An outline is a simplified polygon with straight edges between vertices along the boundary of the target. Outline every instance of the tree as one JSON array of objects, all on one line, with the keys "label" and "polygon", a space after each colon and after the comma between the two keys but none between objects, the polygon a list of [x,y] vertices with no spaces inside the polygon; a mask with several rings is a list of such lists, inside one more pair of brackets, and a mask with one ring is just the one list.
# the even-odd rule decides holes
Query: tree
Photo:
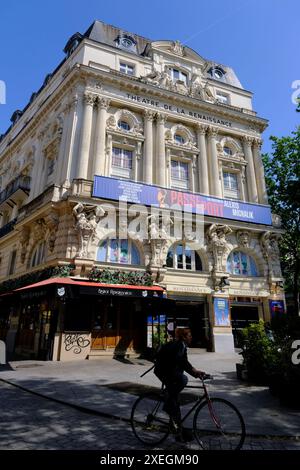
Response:
[{"label": "tree", "polygon": [[[295,313],[300,314],[299,309],[300,273],[300,125],[291,134],[291,136],[278,138],[274,136],[269,137],[272,142],[272,155],[266,154],[262,155],[265,168],[266,181],[268,189],[269,201],[272,211],[280,216],[282,220],[282,226],[285,232],[280,242],[281,262],[286,285],[286,292],[293,292],[293,297],[295,308]],[[300,102],[297,111],[300,112]]]}]

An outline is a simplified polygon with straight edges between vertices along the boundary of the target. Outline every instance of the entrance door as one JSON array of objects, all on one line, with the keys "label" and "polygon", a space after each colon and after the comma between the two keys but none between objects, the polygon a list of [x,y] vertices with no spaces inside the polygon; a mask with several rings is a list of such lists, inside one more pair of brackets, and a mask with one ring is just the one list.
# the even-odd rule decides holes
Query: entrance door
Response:
[{"label": "entrance door", "polygon": [[115,348],[118,342],[118,323],[119,309],[117,304],[114,299],[114,303],[109,299],[100,299],[95,305],[93,322],[92,331],[92,342],[91,349],[100,349]]},{"label": "entrance door", "polygon": [[206,333],[205,314],[204,303],[192,302],[183,302],[177,301],[176,304],[175,327],[183,327],[190,328],[193,338],[192,342],[191,347],[198,348],[206,348],[208,339]]},{"label": "entrance door", "polygon": [[46,311],[42,311],[40,321],[40,331],[39,342],[38,355],[38,359],[43,360],[51,359],[49,358],[50,338],[50,330],[52,318],[52,311],[50,310],[44,310]]},{"label": "entrance door", "polygon": [[237,349],[241,347],[241,333],[242,329],[246,327],[252,323],[257,323],[259,320],[258,306],[254,306],[232,305],[231,308],[231,316],[232,330],[234,338],[234,345]]}]

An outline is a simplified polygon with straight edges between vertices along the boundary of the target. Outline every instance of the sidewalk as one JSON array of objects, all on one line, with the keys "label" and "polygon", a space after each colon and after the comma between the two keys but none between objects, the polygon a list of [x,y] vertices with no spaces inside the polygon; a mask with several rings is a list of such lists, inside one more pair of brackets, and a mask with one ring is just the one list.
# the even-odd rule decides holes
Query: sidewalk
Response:
[{"label": "sidewalk", "polygon": [[[143,359],[133,359],[121,361],[106,357],[95,360],[74,362],[15,361],[0,367],[0,379],[4,380],[29,390],[70,404],[87,408],[96,412],[122,419],[129,419],[132,406],[138,395],[151,387],[160,388],[160,383],[152,372],[141,378],[141,374],[153,364]],[[240,410],[245,420],[248,436],[263,437],[300,438],[300,412],[279,405],[278,399],[271,395],[267,387],[250,386],[236,379],[235,363],[240,361],[240,356],[236,354],[226,356],[215,353],[209,353],[193,354],[189,352],[189,360],[197,368],[204,370],[214,376],[214,381],[208,382],[211,395],[223,397],[234,403]],[[189,397],[197,391],[191,389],[186,392]],[[190,377],[190,384],[196,380]]]}]

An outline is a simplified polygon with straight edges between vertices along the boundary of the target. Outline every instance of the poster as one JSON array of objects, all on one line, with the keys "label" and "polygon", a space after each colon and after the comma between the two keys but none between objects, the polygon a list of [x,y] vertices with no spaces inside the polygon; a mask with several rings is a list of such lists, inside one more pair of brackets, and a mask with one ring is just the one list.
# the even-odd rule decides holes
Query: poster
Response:
[{"label": "poster", "polygon": [[165,342],[166,334],[166,324],[167,320],[166,315],[149,315],[147,319],[147,347],[156,349],[160,344]]},{"label": "poster", "polygon": [[282,300],[269,300],[269,304],[271,315],[272,318],[277,315],[280,315],[284,313],[285,311],[284,305],[284,301]]},{"label": "poster", "polygon": [[215,322],[215,326],[231,326],[231,324],[229,314],[229,303],[228,299],[224,298],[214,298],[214,310]]}]

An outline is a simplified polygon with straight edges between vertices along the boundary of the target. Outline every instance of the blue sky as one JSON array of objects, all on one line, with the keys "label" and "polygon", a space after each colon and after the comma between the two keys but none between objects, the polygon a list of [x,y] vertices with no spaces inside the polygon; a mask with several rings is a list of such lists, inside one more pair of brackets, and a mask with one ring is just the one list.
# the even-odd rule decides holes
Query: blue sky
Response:
[{"label": "blue sky", "polygon": [[263,150],[270,151],[269,135],[288,135],[299,123],[300,114],[296,113],[291,98],[293,92],[292,83],[298,79],[300,91],[299,30],[300,0],[216,0],[209,2],[205,0],[153,0],[149,1],[137,0],[83,0],[54,0],[46,2],[13,0],[9,2],[1,2],[0,15],[0,79],[6,83],[6,104],[0,104],[0,133],[5,132],[10,124],[10,118],[14,110],[23,108],[27,103],[32,93],[39,89],[47,73],[51,72],[64,57],[63,49],[69,37],[77,31],[83,33],[94,20],[98,19],[151,39],[177,39],[195,50],[204,57],[230,66],[234,69],[243,86],[254,93],[254,108],[261,117],[267,118],[270,122],[269,128],[265,131]]}]

